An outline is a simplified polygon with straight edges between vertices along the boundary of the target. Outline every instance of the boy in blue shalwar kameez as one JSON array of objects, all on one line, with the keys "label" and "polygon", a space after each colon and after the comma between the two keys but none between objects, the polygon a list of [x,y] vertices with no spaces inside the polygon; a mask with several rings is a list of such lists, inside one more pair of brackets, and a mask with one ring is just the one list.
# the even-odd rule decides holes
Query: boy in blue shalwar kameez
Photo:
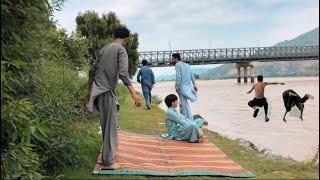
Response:
[{"label": "boy in blue shalwar kameez", "polygon": [[202,131],[200,129],[204,124],[208,124],[208,122],[202,118],[198,118],[194,120],[190,119],[189,119],[184,116],[176,109],[178,105],[178,98],[175,94],[170,94],[165,98],[165,102],[168,108],[168,109],[165,116],[165,122],[168,134],[165,134],[161,135],[162,138],[169,139],[192,142],[202,142],[205,138],[203,135]]}]

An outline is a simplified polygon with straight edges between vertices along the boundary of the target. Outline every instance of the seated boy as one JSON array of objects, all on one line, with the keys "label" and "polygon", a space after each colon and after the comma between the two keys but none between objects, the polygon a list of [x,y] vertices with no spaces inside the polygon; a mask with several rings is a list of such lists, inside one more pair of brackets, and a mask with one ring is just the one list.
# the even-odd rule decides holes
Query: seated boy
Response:
[{"label": "seated boy", "polygon": [[302,114],[303,116],[304,103],[309,99],[314,99],[313,95],[307,94],[302,98],[294,91],[291,89],[287,89],[289,90],[284,91],[282,95],[285,108],[286,108],[286,111],[283,117],[283,121],[286,122],[286,118],[285,120],[286,115],[290,110],[291,112],[291,107],[296,106],[299,108],[300,112],[300,118],[302,122],[303,120]]},{"label": "seated boy", "polygon": [[200,129],[204,124],[208,124],[208,122],[202,118],[198,118],[194,120],[191,120],[184,117],[176,108],[177,108],[179,103],[178,101],[178,97],[174,94],[170,94],[165,98],[165,102],[168,108],[167,113],[166,111],[165,121],[168,133],[160,136],[166,139],[171,139],[184,141],[193,142],[203,142],[205,139],[205,137]]}]

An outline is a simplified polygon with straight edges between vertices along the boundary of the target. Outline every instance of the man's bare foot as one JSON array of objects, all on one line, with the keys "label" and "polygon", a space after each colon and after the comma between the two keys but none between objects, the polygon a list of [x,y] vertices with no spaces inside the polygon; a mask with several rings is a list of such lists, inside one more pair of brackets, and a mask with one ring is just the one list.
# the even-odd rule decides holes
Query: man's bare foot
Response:
[{"label": "man's bare foot", "polygon": [[205,141],[203,139],[199,139],[195,142],[198,143],[203,143]]},{"label": "man's bare foot", "polygon": [[286,119],[284,118],[283,119],[283,120],[286,124]]},{"label": "man's bare foot", "polygon": [[102,154],[101,156],[102,151],[102,149],[98,157],[97,162],[98,164],[102,164]]},{"label": "man's bare foot", "polygon": [[116,163],[113,164],[108,166],[101,164],[100,163],[101,167],[101,170],[115,170],[120,168],[120,165]]},{"label": "man's bare foot", "polygon": [[200,139],[204,140],[208,140],[208,137],[207,137],[203,135],[199,137],[201,138]]},{"label": "man's bare foot", "polygon": [[267,117],[265,117],[265,122],[268,122],[269,120],[269,118]]},{"label": "man's bare foot", "polygon": [[199,139],[196,141],[194,142],[198,143],[202,143],[208,140],[208,137],[204,136],[205,135],[200,135]]},{"label": "man's bare foot", "polygon": [[209,139],[201,138],[196,141],[198,143],[203,143]]}]

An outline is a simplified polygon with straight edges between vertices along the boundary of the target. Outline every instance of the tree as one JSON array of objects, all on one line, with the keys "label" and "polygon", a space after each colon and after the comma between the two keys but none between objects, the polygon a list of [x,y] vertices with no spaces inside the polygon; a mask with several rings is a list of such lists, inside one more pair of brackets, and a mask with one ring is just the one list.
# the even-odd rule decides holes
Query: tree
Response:
[{"label": "tree", "polygon": [[[103,14],[101,18],[99,16],[96,12],[92,11],[87,11],[83,14],[80,12],[76,18],[77,28],[77,32],[84,38],[88,40],[88,58],[91,65],[96,58],[99,52],[102,47],[113,40],[113,35],[116,28],[120,26],[123,26],[118,18],[114,12],[110,12],[107,14]],[[137,72],[138,54],[137,49],[139,44],[138,41],[138,35],[138,33],[131,34],[128,42],[125,48],[127,49],[129,60],[129,74],[131,77]]]},{"label": "tree", "polygon": [[138,34],[136,33],[132,35],[131,35],[129,40],[127,44],[126,43],[126,47],[129,59],[129,74],[131,77],[136,73],[137,69],[137,65],[139,57],[139,55],[137,51],[138,45],[139,45],[138,40]]},{"label": "tree", "polygon": [[86,39],[81,39],[76,33],[72,33],[71,36],[68,36],[65,29],[62,29],[58,31],[59,35],[59,43],[61,43],[64,48],[65,53],[66,57],[74,68],[76,70],[81,70],[87,64],[88,50],[88,43]]}]

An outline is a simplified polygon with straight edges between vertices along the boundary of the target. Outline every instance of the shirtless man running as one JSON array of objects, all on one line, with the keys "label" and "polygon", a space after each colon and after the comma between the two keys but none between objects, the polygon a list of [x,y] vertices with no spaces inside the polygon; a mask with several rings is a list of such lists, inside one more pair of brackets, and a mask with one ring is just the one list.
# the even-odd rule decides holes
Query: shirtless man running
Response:
[{"label": "shirtless man running", "polygon": [[264,107],[265,115],[265,122],[268,122],[269,120],[268,116],[267,118],[268,108],[268,104],[266,99],[264,96],[264,90],[267,84],[268,85],[274,85],[279,84],[283,85],[286,83],[280,83],[272,82],[274,83],[263,82],[263,77],[262,75],[258,75],[257,78],[258,82],[253,85],[251,89],[246,93],[249,94],[254,90],[255,90],[255,95],[254,99],[248,102],[248,105],[255,110],[254,111],[253,117],[256,117],[259,111],[259,107]]}]

